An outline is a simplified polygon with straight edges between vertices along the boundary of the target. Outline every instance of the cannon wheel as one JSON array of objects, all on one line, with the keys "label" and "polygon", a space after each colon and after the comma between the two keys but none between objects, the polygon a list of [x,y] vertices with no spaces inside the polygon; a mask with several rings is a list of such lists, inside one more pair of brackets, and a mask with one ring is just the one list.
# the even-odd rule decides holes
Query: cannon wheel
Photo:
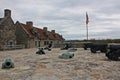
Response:
[{"label": "cannon wheel", "polygon": [[118,60],[118,57],[115,55],[113,55],[112,59],[116,61]]},{"label": "cannon wheel", "polygon": [[69,56],[69,58],[72,58],[72,56]]},{"label": "cannon wheel", "polygon": [[37,54],[39,54],[38,50],[36,53]]},{"label": "cannon wheel", "polygon": [[96,53],[96,48],[91,48],[91,52],[93,53]]},{"label": "cannon wheel", "polygon": [[115,51],[111,53],[110,52],[105,55],[109,58],[109,59],[117,61],[118,59],[118,58],[114,53]]},{"label": "cannon wheel", "polygon": [[84,46],[84,50],[87,50],[86,46],[85,48]]}]

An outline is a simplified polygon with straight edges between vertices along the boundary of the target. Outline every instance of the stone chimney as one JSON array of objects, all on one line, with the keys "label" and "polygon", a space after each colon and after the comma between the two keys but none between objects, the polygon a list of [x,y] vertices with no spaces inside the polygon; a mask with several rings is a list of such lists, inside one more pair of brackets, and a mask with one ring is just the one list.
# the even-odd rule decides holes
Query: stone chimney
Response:
[{"label": "stone chimney", "polygon": [[55,33],[55,30],[51,30],[52,33]]},{"label": "stone chimney", "polygon": [[47,31],[47,27],[43,27],[43,30],[46,31]]},{"label": "stone chimney", "polygon": [[5,9],[4,12],[4,17],[9,17],[7,16],[11,17],[11,10],[7,9]]},{"label": "stone chimney", "polygon": [[26,24],[27,25],[31,26],[32,28],[33,26],[33,22],[31,21],[27,21]]}]

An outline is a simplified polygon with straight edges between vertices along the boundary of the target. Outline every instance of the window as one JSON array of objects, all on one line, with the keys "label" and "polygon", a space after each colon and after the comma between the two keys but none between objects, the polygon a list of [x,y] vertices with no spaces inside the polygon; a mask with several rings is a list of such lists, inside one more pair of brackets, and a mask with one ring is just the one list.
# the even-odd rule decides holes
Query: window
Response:
[{"label": "window", "polygon": [[54,43],[52,41],[49,43]]},{"label": "window", "polygon": [[8,44],[8,46],[12,48],[14,44],[14,41],[13,40],[9,40],[7,44]]},{"label": "window", "polygon": [[48,45],[50,43],[48,41],[44,41],[44,45]]},{"label": "window", "polygon": [[35,46],[37,46],[37,41],[35,41]]},{"label": "window", "polygon": [[46,43],[48,42],[44,41],[44,45],[48,44]]},{"label": "window", "polygon": [[40,47],[40,40],[38,43],[38,47]]}]

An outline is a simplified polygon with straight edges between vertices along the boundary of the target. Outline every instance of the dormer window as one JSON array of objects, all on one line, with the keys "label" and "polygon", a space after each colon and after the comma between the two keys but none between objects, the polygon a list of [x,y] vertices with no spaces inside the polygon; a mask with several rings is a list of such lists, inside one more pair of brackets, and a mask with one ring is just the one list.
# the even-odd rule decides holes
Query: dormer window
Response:
[{"label": "dormer window", "polygon": [[49,32],[47,30],[45,33],[46,36],[49,36]]},{"label": "dormer window", "polygon": [[41,37],[40,33],[37,33],[37,38],[41,39],[40,38],[40,35]]},{"label": "dormer window", "polygon": [[41,36],[39,32],[38,34],[39,38]]},{"label": "dormer window", "polygon": [[36,35],[37,34],[37,30],[35,28],[31,28],[33,29],[31,30],[32,34]]},{"label": "dormer window", "polygon": [[59,37],[57,36],[59,35],[55,34],[55,38]]}]

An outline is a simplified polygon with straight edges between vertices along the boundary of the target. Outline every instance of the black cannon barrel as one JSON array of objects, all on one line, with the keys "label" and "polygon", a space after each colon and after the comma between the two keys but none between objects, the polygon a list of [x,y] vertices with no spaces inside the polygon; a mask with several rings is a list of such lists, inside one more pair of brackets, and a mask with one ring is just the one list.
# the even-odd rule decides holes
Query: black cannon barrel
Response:
[{"label": "black cannon barrel", "polygon": [[83,46],[84,50],[87,50],[87,48],[91,48],[91,45],[94,43],[84,43]]},{"label": "black cannon barrel", "polygon": [[108,48],[108,50],[106,54],[106,57],[108,57],[108,59],[115,60],[119,60],[120,58],[120,45],[112,44],[114,45],[109,45]]},{"label": "black cannon barrel", "polygon": [[108,49],[114,49],[112,50],[120,49],[120,45],[109,45]]},{"label": "black cannon barrel", "polygon": [[107,52],[107,48],[108,44],[106,43],[100,43],[96,42],[98,43],[92,43],[90,47],[92,53],[97,53],[95,52],[100,50],[102,53],[106,53]]},{"label": "black cannon barrel", "polygon": [[93,43],[92,42],[91,47],[94,47],[99,46],[100,47],[109,45],[106,43]]}]

